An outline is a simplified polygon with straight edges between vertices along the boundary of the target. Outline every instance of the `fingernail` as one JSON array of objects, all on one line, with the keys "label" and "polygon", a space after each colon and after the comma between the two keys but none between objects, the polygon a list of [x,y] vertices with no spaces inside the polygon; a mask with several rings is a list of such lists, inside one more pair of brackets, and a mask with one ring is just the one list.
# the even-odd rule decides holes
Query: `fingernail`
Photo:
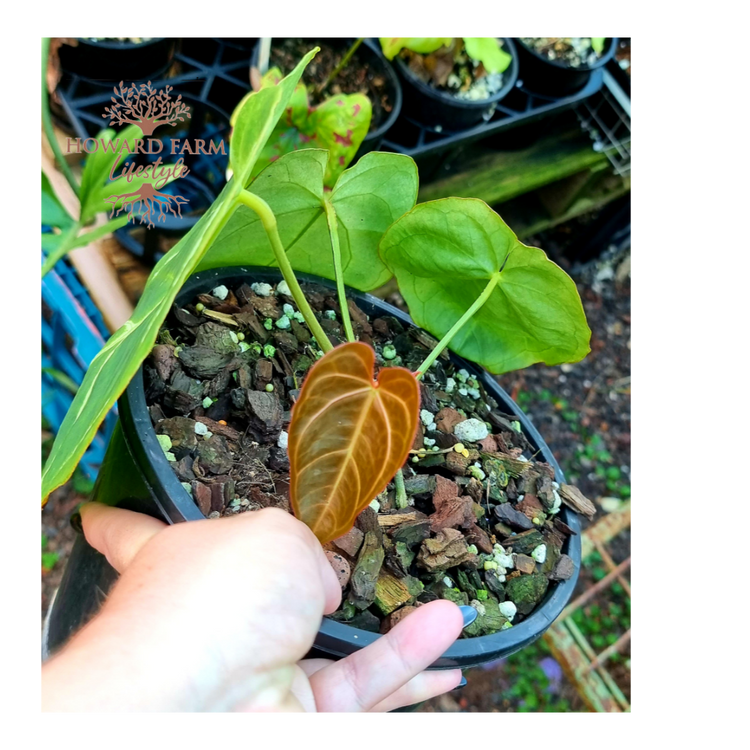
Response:
[{"label": "fingernail", "polygon": [[70,516],[70,524],[73,529],[77,532],[82,534],[83,532],[81,516],[79,512],[76,512]]},{"label": "fingernail", "polygon": [[464,628],[474,622],[478,615],[477,610],[473,607],[466,605],[459,605],[459,608],[461,611],[463,619],[463,626]]},{"label": "fingernail", "polygon": [[461,689],[467,685],[467,681],[465,677],[466,676],[462,676],[461,680],[458,685],[453,690],[457,690]]}]

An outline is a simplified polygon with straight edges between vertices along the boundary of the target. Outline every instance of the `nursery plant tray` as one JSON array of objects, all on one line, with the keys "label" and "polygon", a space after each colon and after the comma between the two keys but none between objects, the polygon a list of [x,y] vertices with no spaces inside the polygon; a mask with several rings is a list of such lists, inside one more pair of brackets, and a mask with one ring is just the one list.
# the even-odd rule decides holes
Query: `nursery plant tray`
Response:
[{"label": "nursery plant tray", "polygon": [[[425,126],[401,115],[379,149],[409,155],[418,162],[424,193],[430,193],[430,181],[438,175],[441,167],[456,154],[458,159],[466,146],[498,135],[501,141],[512,130],[522,134],[531,134],[532,128],[515,129],[576,108],[603,88],[603,71],[593,71],[586,86],[574,94],[560,98],[541,96],[519,85],[503,99],[488,122],[459,132],[447,132]],[[210,111],[202,128],[189,136],[216,140],[222,138],[228,143],[230,112],[250,89],[249,70],[252,47],[241,40],[207,39],[182,39],[171,66],[163,78],[151,82],[156,90],[168,84],[193,107]],[[154,264],[195,222],[224,186],[228,156],[218,155],[194,157],[189,166],[196,184],[182,186],[190,189],[190,213],[150,231],[136,225],[129,225],[117,231],[116,236],[126,249]],[[104,107],[110,104],[111,87],[66,72],[56,92],[63,112],[75,136],[82,138],[93,137],[109,123],[103,118]],[[176,135],[164,127],[155,134],[165,138]],[[190,124],[191,131],[199,125],[195,117]],[[493,195],[491,203],[498,202],[498,196]],[[507,200],[513,196],[503,194],[502,199]]]},{"label": "nursery plant tray", "polygon": [[480,125],[458,132],[447,132],[432,128],[405,117],[390,131],[381,148],[410,156],[416,159],[435,155],[502,132],[576,106],[599,91],[603,84],[603,71],[593,71],[586,86],[574,94],[561,98],[546,97],[527,90],[521,81],[510,95],[500,102],[490,120]]},{"label": "nursery plant tray", "polygon": [[[189,94],[195,100],[209,103],[228,113],[250,89],[249,74],[250,49],[244,45],[234,43],[230,40],[206,39],[182,40],[181,49],[175,54],[173,64],[162,78],[152,81],[153,86],[158,89],[166,84],[173,86],[178,94]],[[103,117],[104,106],[110,103],[111,89],[79,76],[65,72],[56,92],[63,110],[76,136],[83,138],[93,136],[107,124]],[[127,83],[141,83],[141,81],[127,81]]]}]

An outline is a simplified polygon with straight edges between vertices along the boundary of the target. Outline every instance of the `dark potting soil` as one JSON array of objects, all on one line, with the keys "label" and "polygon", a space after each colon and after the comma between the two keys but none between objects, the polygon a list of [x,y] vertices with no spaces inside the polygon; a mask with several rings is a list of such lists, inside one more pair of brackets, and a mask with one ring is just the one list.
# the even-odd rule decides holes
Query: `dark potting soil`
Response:
[{"label": "dark potting soil", "polygon": [[465,52],[462,38],[455,38],[450,46],[444,46],[426,56],[404,48],[399,54],[406,63],[413,74],[423,82],[438,90],[468,101],[480,101],[488,98],[502,89],[504,81],[504,73],[488,74],[483,65],[472,60]]},{"label": "dark potting soil", "polygon": [[330,83],[325,91],[318,95],[318,89],[325,81],[347,52],[348,47],[333,48],[323,43],[302,39],[287,39],[278,45],[272,43],[269,67],[277,66],[285,75],[292,71],[301,58],[315,46],[320,46],[320,50],[303,73],[303,81],[307,86],[311,104],[316,105],[332,95],[361,93],[368,97],[372,105],[372,116],[369,131],[374,131],[384,123],[393,109],[393,102],[388,90],[388,80],[383,71],[372,67],[355,52],[346,65]]},{"label": "dark potting soil", "polygon": [[555,62],[564,63],[573,68],[594,65],[602,54],[598,53],[593,49],[590,38],[521,38],[522,42],[528,47],[547,59]]},{"label": "dark potting soil", "polygon": [[[398,503],[394,482],[361,513],[352,531],[324,547],[343,588],[343,605],[332,618],[372,632],[384,632],[421,604],[440,598],[475,606],[481,615],[463,634],[469,637],[490,634],[521,621],[533,611],[551,585],[572,575],[572,560],[560,552],[570,529],[556,517],[562,502],[580,511],[594,509],[573,487],[555,484],[552,467],[536,460],[518,422],[497,410],[497,404],[466,370],[456,370],[444,355],[430,369],[421,385],[421,420],[410,459],[403,469],[406,498]],[[286,442],[292,407],[309,368],[322,355],[289,297],[265,283],[219,288],[197,297],[190,306],[172,311],[145,366],[146,396],[153,425],[173,470],[203,513],[210,519],[274,506],[289,510],[289,470]],[[356,336],[375,348],[377,367],[404,366],[415,372],[436,341],[388,316],[370,319],[349,299],[349,307]],[[305,283],[305,294],[334,345],[345,341],[336,294],[324,287]]]}]

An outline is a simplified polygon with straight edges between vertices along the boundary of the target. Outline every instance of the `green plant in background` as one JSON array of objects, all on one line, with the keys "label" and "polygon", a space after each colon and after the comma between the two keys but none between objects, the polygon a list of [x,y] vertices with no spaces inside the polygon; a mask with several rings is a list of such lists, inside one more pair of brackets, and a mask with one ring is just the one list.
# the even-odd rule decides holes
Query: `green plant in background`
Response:
[{"label": "green plant in background", "polygon": [[[39,279],[49,273],[58,261],[72,250],[89,245],[128,223],[128,215],[114,218],[119,202],[106,204],[112,197],[114,183],[108,179],[131,151],[120,146],[126,143],[134,151],[134,140],[144,137],[138,125],[131,125],[117,133],[110,129],[102,130],[95,139],[100,145],[97,151],[87,157],[79,185],[61,150],[54,132],[46,92],[47,88],[46,75],[50,39],[49,35],[39,35],[38,53],[39,119],[54,153],[56,162],[82,204],[79,218],[72,217],[62,205],[44,172],[39,171],[37,178],[37,210],[38,224],[49,227],[52,231],[37,235],[38,249],[46,252],[47,260],[39,269]],[[159,182],[161,187],[180,177],[172,164],[161,168],[170,172],[169,178],[161,181],[146,173],[131,177],[127,183],[128,191],[136,192],[148,183]],[[91,228],[99,214],[110,213],[110,220],[101,226]]]},{"label": "green plant in background", "polygon": [[46,534],[42,534],[42,571],[49,571],[53,569],[59,558],[59,553],[50,551],[47,549],[49,540]]},{"label": "green plant in background", "polygon": [[461,39],[447,38],[381,38],[380,43],[384,54],[388,60],[392,60],[403,48],[416,53],[426,55],[438,52],[444,47],[443,53],[455,57],[464,50],[471,60],[482,64],[488,74],[505,72],[513,59],[502,47],[497,38],[490,38],[465,38]]},{"label": "green plant in background", "polygon": [[[337,95],[326,99],[314,108],[310,106],[306,87],[301,82],[296,87],[284,114],[279,120],[271,136],[265,145],[252,171],[252,176],[256,176],[267,166],[285,154],[304,148],[326,148],[331,156],[327,162],[324,180],[325,187],[332,187],[336,180],[352,160],[369,130],[373,108],[368,97],[362,94]],[[272,68],[263,76],[262,87],[276,86],[283,78],[279,68]],[[233,127],[237,116],[250,92],[240,103],[233,114],[230,123]]]},{"label": "green plant in background", "polygon": [[604,36],[599,38],[591,38],[591,44],[592,48],[597,54],[601,55],[604,49],[605,40]]},{"label": "green plant in background", "polygon": [[538,642],[508,657],[506,664],[506,674],[511,683],[507,691],[503,692],[503,697],[515,702],[519,713],[532,712],[568,712],[572,710],[569,701],[553,691],[553,685],[541,665],[541,660],[551,656],[548,646],[542,639]]},{"label": "green plant in background", "polygon": [[68,478],[110,408],[147,356],[179,290],[193,270],[233,264],[277,265],[299,310],[323,353],[333,348],[294,276],[294,269],[309,271],[336,281],[347,340],[354,341],[344,290],[344,282],[364,291],[382,283],[395,273],[416,322],[442,339],[418,370],[421,375],[449,343],[458,352],[498,373],[538,361],[553,363],[578,360],[587,354],[590,335],[574,283],[542,251],[522,245],[507,226],[485,203],[471,199],[446,199],[413,207],[417,192],[417,175],[413,160],[396,154],[370,153],[353,168],[342,173],[329,194],[324,189],[330,153],[320,150],[290,151],[256,174],[258,161],[288,111],[305,67],[318,49],[307,54],[290,75],[246,97],[235,113],[229,160],[234,174],[209,210],[154,268],[132,318],[111,337],[89,368],[59,432],[43,474],[43,498]]}]

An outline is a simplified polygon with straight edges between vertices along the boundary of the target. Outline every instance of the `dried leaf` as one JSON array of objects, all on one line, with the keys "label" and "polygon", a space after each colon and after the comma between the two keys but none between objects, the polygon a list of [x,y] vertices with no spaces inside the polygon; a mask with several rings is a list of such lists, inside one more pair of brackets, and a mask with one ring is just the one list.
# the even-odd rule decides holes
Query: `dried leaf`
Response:
[{"label": "dried leaf", "polygon": [[322,543],[339,538],[352,527],[357,516],[384,488],[406,459],[417,427],[419,402],[417,379],[407,369],[394,367],[382,369],[377,382],[373,380],[374,350],[366,344],[355,342],[342,345],[329,352],[310,370],[293,411],[289,434],[290,484],[291,502],[295,515],[310,527]]}]

